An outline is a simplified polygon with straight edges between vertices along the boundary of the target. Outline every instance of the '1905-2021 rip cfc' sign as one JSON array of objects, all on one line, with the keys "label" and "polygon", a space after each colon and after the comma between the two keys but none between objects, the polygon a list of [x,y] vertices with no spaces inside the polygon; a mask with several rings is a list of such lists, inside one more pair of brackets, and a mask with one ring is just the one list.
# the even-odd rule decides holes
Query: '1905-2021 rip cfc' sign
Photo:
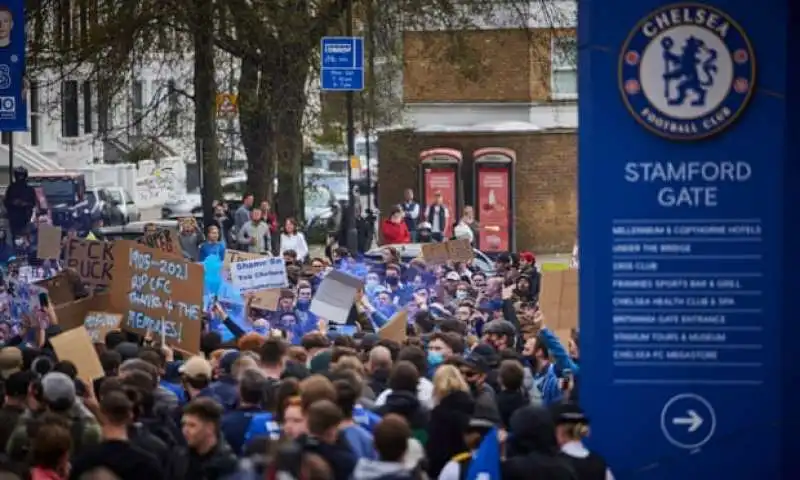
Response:
[{"label": "'1905-2021 rip cfc' sign", "polygon": [[163,336],[168,344],[190,352],[198,352],[202,327],[203,287],[203,266],[173,256],[156,248],[150,248],[132,241],[116,241],[113,248],[116,265],[116,273],[111,288],[111,301],[115,310],[124,315],[122,327],[142,334],[149,330],[156,337]]},{"label": "'1905-2021 rip cfc' sign", "polygon": [[672,4],[655,11],[640,21],[630,34],[622,49],[619,62],[620,87],[625,104],[637,121],[653,133],[672,140],[699,140],[720,133],[732,124],[743,112],[754,90],[756,72],[753,47],[742,28],[727,14],[714,7],[698,4]]}]

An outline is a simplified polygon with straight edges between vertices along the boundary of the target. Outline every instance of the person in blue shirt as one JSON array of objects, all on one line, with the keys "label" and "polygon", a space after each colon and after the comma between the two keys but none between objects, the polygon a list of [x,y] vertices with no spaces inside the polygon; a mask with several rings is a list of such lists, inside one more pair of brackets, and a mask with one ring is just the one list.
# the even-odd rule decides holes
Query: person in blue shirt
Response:
[{"label": "person in blue shirt", "polygon": [[267,378],[258,369],[250,369],[242,372],[239,383],[238,394],[240,400],[237,408],[224,414],[221,423],[221,430],[225,439],[232,449],[238,456],[242,456],[248,444],[258,438],[267,437],[271,440],[278,440],[280,436],[280,427],[270,412],[263,408],[262,403],[264,391],[267,383]]},{"label": "person in blue shirt", "polygon": [[354,374],[348,375],[342,372],[334,382],[334,386],[337,393],[337,398],[336,402],[343,413],[344,419],[339,426],[339,430],[357,457],[371,459],[376,459],[376,454],[373,443],[373,436],[367,429],[355,422],[354,417],[354,408],[363,388],[363,384]]},{"label": "person in blue shirt", "polygon": [[550,362],[550,352],[545,342],[541,341],[539,337],[532,337],[526,341],[522,352],[526,365],[530,369],[533,376],[533,387],[531,390],[531,398],[535,399],[541,399],[542,405],[547,406],[555,404],[559,402],[564,398],[559,379],[556,373],[555,365]]},{"label": "person in blue shirt", "polygon": [[220,237],[220,233],[219,228],[215,225],[209,225],[207,228],[206,242],[202,243],[199,248],[198,262],[202,262],[211,255],[215,255],[219,257],[221,261],[224,261],[225,255],[225,249],[226,249],[224,241]]}]

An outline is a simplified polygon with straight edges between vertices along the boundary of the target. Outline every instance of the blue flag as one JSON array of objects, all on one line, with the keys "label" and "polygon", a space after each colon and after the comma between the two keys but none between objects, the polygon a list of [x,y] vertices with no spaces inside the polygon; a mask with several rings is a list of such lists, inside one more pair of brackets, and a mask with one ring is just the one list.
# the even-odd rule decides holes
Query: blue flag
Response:
[{"label": "blue flag", "polygon": [[500,480],[501,476],[500,471],[500,446],[497,429],[495,427],[485,435],[469,466],[467,473],[466,480]]}]

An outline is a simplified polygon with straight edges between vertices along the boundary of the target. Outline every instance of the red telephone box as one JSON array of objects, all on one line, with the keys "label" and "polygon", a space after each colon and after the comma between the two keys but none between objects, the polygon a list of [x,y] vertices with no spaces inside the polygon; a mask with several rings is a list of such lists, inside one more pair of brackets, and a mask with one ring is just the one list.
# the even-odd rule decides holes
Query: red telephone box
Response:
[{"label": "red telephone box", "polygon": [[435,148],[420,152],[420,191],[423,195],[420,199],[423,217],[427,214],[428,207],[433,201],[436,192],[441,192],[444,204],[449,212],[449,217],[445,223],[444,239],[451,237],[452,225],[460,216],[461,201],[463,197],[461,177],[461,170],[463,158],[461,151],[450,148]]},{"label": "red telephone box", "polygon": [[474,182],[476,209],[476,218],[481,226],[478,238],[478,248],[488,253],[510,252],[515,250],[515,228],[513,222],[515,214],[514,189],[514,168],[517,154],[512,149],[491,147],[477,150],[473,153],[475,178]]}]

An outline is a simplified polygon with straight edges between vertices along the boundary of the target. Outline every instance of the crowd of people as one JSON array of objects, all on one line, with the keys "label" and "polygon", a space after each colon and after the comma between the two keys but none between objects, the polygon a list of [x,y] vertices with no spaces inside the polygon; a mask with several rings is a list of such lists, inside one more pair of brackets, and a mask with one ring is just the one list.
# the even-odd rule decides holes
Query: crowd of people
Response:
[{"label": "crowd of people", "polygon": [[[63,332],[51,305],[44,308],[41,321],[3,326],[0,371],[3,404],[0,408],[0,477],[35,479],[219,479],[392,480],[613,479],[606,462],[583,445],[591,423],[579,406],[580,358],[577,330],[565,341],[547,326],[546,312],[538,310],[541,275],[531,252],[498,255],[492,272],[479,271],[468,262],[428,265],[422,257],[404,263],[396,250],[386,247],[382,261],[367,263],[345,248],[330,248],[328,258],[313,256],[296,222],[288,218],[280,229],[266,202],[256,209],[249,195],[239,209],[228,213],[223,204],[215,205],[216,220],[201,231],[196,222],[182,222],[179,241],[185,257],[201,263],[212,256],[224,261],[226,249],[283,255],[290,286],[282,290],[274,311],[260,308],[248,293],[242,309],[217,295],[204,313],[199,355],[159,343],[157,336],[114,329],[94,344],[105,376],[86,382],[73,362],[58,358],[51,341]],[[328,271],[342,270],[364,281],[344,324],[330,323],[314,315],[309,307]],[[401,206],[393,221],[405,224],[415,209]],[[430,218],[448,219],[439,202],[428,209]],[[4,287],[18,275],[19,263],[5,271]],[[384,330],[402,311],[405,328]]]}]

